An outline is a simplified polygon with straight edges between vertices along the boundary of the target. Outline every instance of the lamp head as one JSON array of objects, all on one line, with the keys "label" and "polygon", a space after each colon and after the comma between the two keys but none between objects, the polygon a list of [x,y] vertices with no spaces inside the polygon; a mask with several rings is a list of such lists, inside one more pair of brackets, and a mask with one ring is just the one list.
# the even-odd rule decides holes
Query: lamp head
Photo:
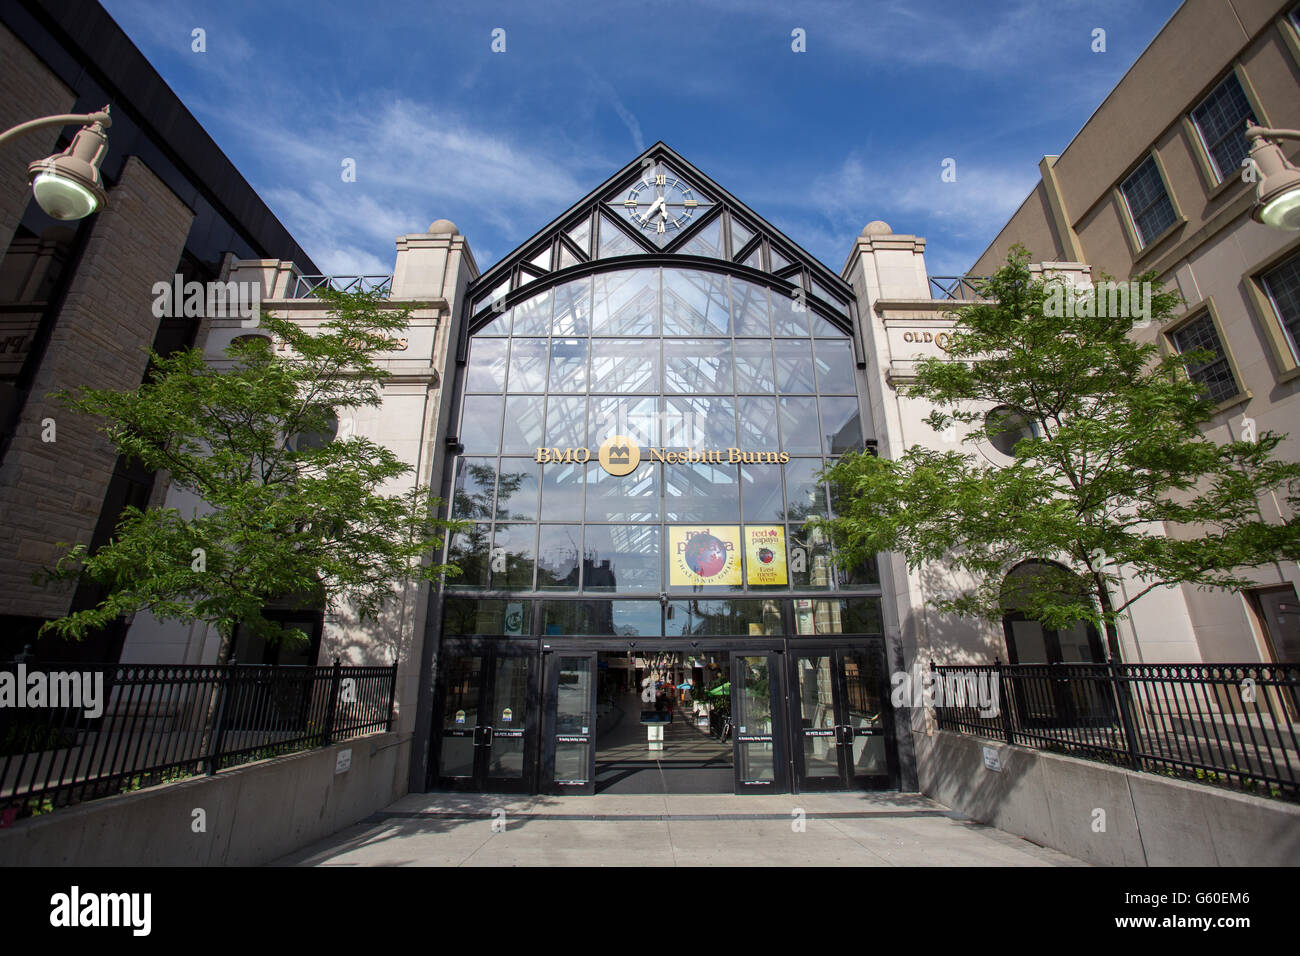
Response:
[{"label": "lamp head", "polygon": [[107,140],[102,123],[96,122],[79,130],[66,151],[29,164],[28,173],[36,201],[49,216],[61,220],[77,220],[96,212],[106,204],[107,198],[100,175],[100,163],[107,150]]},{"label": "lamp head", "polygon": [[1264,136],[1261,128],[1252,126],[1247,128],[1247,138],[1251,143],[1250,156],[1259,177],[1256,187],[1256,201],[1252,211],[1252,219],[1271,227],[1286,230],[1300,230],[1300,172],[1288,161],[1277,144]]}]

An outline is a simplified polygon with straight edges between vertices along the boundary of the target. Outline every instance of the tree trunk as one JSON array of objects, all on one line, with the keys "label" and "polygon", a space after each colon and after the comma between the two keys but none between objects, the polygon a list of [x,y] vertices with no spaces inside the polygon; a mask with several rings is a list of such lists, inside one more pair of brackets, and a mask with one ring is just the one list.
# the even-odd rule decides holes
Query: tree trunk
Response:
[{"label": "tree trunk", "polygon": [[1108,653],[1111,659],[1117,662],[1122,662],[1123,658],[1120,649],[1118,630],[1113,617],[1113,608],[1106,583],[1099,574],[1094,573],[1094,579],[1099,600],[1103,613]]}]

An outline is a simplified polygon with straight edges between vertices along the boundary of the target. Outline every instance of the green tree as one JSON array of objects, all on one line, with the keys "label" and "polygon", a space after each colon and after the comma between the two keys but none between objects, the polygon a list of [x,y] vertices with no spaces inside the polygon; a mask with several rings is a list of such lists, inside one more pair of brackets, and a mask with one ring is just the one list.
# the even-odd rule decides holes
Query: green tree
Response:
[{"label": "green tree", "polygon": [[[1010,406],[1023,416],[1025,436],[1014,443],[1012,462],[1000,468],[969,450],[937,450],[914,446],[896,460],[848,454],[826,472],[838,502],[838,516],[826,523],[845,567],[885,550],[903,554],[913,571],[928,562],[942,562],[978,583],[932,602],[940,611],[997,621],[1003,616],[1003,579],[1012,566],[1029,559],[1060,561],[1063,567],[1018,582],[1015,606],[1050,628],[1087,620],[1105,631],[1110,655],[1120,658],[1116,623],[1145,593],[1167,584],[1236,589],[1250,584],[1240,571],[1300,552],[1295,521],[1270,524],[1261,518],[1257,496],[1274,490],[1294,501],[1300,482],[1300,466],[1272,457],[1283,436],[1264,432],[1251,441],[1211,442],[1200,429],[1216,408],[1202,387],[1187,376],[1184,365],[1208,361],[1209,353],[1161,355],[1157,345],[1134,340],[1132,317],[1101,315],[1087,292],[1069,290],[1076,308],[1063,308],[1059,283],[1034,279],[1026,250],[1017,246],[982,291],[985,301],[959,309],[947,359],[923,359],[906,395],[934,403],[926,423],[941,432],[967,431],[962,444],[988,440],[1011,429],[1015,415],[984,413],[991,406]],[[1149,273],[1136,281],[1154,283],[1149,320],[1159,323],[1173,314],[1180,297],[1161,290]],[[1116,588],[1121,565],[1137,576],[1140,585],[1126,593]]]},{"label": "green tree", "polygon": [[185,349],[166,357],[151,352],[151,373],[137,390],[121,392],[86,388],[58,395],[72,410],[104,419],[103,432],[120,453],[169,476],[172,486],[191,492],[202,502],[195,508],[124,509],[110,541],[92,555],[83,544],[70,548],[47,574],[50,580],[88,578],[104,589],[100,604],[47,623],[42,629],[77,639],[117,618],[148,610],[161,618],[214,624],[222,638],[220,660],[227,660],[235,631],[241,624],[266,640],[304,640],[301,631],[284,629],[262,616],[269,602],[287,599],[302,607],[331,607],[346,600],[363,620],[375,620],[400,587],[411,578],[432,579],[452,569],[429,561],[453,525],[437,517],[439,504],[424,486],[400,494],[385,491],[412,471],[392,450],[352,432],[356,410],[381,405],[382,357],[408,325],[409,309],[388,308],[376,294],[323,291],[329,315],[314,334],[285,319],[263,314],[260,327],[274,336],[275,346],[263,335],[241,335],[225,350],[230,363],[210,364],[199,349]]}]

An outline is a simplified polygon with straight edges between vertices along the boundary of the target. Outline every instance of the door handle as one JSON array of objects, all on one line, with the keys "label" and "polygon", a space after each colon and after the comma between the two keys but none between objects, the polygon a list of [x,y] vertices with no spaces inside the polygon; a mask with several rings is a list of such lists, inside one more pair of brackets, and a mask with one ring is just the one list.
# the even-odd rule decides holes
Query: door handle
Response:
[{"label": "door handle", "polygon": [[493,727],[488,726],[483,728],[484,732],[484,747],[491,747],[493,739]]}]

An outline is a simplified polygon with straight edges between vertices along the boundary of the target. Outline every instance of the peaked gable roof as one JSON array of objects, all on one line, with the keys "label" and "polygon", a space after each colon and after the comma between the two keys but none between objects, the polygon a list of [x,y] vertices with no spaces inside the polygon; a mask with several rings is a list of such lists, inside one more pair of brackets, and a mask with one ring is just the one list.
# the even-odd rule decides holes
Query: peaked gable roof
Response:
[{"label": "peaked gable roof", "polygon": [[[842,278],[661,141],[646,150],[482,274],[469,286],[469,320],[504,300],[507,306],[528,295],[521,291],[537,279],[586,264],[600,262],[653,265],[696,258],[704,266],[728,263],[731,271],[760,273],[767,284],[788,289],[792,297],[800,298],[800,288],[809,303],[854,340],[856,305],[853,290]],[[655,185],[665,197],[673,197],[668,205],[653,203]]]}]

